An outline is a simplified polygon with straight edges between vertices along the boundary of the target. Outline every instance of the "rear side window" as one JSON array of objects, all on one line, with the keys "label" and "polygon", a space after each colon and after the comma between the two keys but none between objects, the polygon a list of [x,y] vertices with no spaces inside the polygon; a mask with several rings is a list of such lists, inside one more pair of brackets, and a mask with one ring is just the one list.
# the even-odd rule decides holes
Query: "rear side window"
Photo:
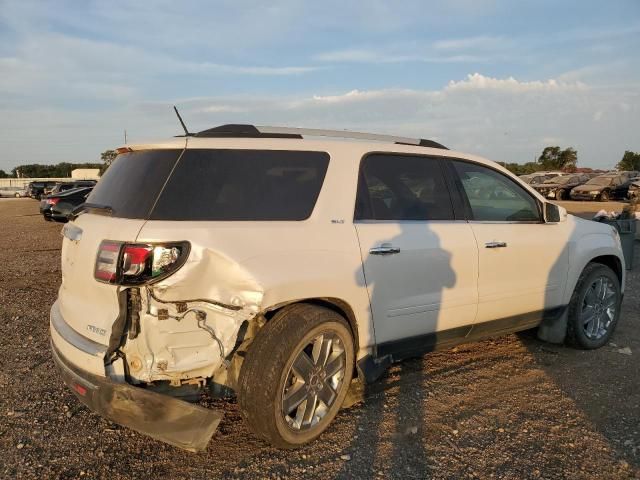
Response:
[{"label": "rear side window", "polygon": [[324,180],[329,161],[329,154],[322,152],[299,151],[198,149],[187,149],[179,161],[160,196],[150,218],[156,220],[250,221],[305,220],[311,215]]},{"label": "rear side window", "polygon": [[155,150],[132,152],[118,156],[99,181],[88,198],[86,202],[110,206],[115,217],[127,218],[146,219],[166,180],[180,155],[183,150]]},{"label": "rear side window", "polygon": [[426,157],[383,154],[372,154],[362,159],[354,220],[450,220],[454,218],[451,200],[438,159]]}]

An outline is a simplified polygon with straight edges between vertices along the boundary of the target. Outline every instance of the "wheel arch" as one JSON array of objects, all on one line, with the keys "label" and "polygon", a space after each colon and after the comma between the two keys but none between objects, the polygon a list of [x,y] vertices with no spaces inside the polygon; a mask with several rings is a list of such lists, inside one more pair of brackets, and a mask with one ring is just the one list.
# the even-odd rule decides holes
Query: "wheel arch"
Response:
[{"label": "wheel arch", "polygon": [[565,301],[568,303],[575,288],[579,277],[587,266],[592,263],[600,264],[611,268],[620,282],[621,290],[624,293],[624,286],[625,274],[623,262],[618,254],[608,249],[604,250],[606,251],[596,252],[592,255],[587,256],[580,264],[574,267],[576,269],[571,269],[570,280],[565,291]]},{"label": "wheel arch", "polygon": [[603,255],[592,258],[587,264],[592,263],[598,263],[607,266],[613,270],[622,286],[624,276],[623,267],[622,263],[619,257],[615,255]]},{"label": "wheel arch", "polygon": [[302,303],[306,304],[315,305],[327,308],[341,315],[347,322],[351,331],[354,343],[354,351],[357,355],[359,348],[359,330],[356,316],[353,309],[348,302],[338,298],[332,297],[310,297],[312,298],[298,299],[289,301],[272,306],[265,309],[262,314],[267,321],[271,320],[277,313],[283,309],[293,305]]}]

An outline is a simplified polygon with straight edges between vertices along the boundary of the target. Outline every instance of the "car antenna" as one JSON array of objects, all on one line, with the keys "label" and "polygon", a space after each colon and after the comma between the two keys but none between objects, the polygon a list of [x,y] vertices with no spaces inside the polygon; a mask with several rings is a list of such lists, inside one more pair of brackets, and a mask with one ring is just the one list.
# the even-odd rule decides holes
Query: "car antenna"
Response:
[{"label": "car antenna", "polygon": [[178,110],[174,104],[173,108],[185,133],[185,136],[195,136],[195,134],[189,132]]}]

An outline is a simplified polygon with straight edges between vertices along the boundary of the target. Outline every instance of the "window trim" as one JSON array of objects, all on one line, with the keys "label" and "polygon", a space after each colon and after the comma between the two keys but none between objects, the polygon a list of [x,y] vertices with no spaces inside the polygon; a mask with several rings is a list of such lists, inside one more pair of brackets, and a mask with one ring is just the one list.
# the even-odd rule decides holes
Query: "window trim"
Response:
[{"label": "window trim", "polygon": [[474,219],[473,213],[469,199],[463,186],[462,181],[453,163],[455,161],[466,163],[483,167],[488,169],[517,184],[515,180],[499,170],[489,165],[471,160],[457,157],[442,157],[448,165],[447,170],[456,188],[458,196],[460,195],[466,211],[466,219],[469,223],[498,224],[540,224],[545,223],[542,211],[542,202],[523,187],[519,185],[526,195],[528,195],[534,202],[536,206],[538,214],[538,220],[524,220],[512,221],[506,220],[502,221],[496,220],[478,220]]},{"label": "window trim", "polygon": [[[436,222],[447,222],[464,221],[464,218],[458,218],[461,212],[456,209],[456,204],[454,201],[454,195],[451,189],[443,159],[446,158],[439,155],[429,155],[425,154],[385,151],[376,151],[368,151],[360,158],[356,186],[356,194],[354,202],[353,219],[353,223],[387,224],[398,223],[413,223]],[[359,189],[362,183],[368,189],[363,173],[363,165],[365,160],[371,155],[392,156],[417,157],[425,159],[430,159],[436,162],[445,182],[445,187],[449,195],[449,200],[452,208],[453,218],[440,220],[387,220],[365,219],[356,219],[356,213]],[[373,212],[371,201],[371,197],[367,194],[367,200],[369,212]]]}]

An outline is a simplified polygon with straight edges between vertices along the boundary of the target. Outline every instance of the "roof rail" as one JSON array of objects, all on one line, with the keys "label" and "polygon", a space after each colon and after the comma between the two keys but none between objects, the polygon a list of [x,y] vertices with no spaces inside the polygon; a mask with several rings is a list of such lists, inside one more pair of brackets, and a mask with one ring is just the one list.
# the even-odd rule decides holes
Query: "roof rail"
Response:
[{"label": "roof rail", "polygon": [[253,125],[243,124],[226,124],[199,132],[194,135],[196,137],[233,137],[256,138],[291,138],[302,139],[302,135],[276,132],[263,132]]},{"label": "roof rail", "polygon": [[305,136],[314,136],[387,142],[405,145],[411,145],[443,149],[448,148],[439,143],[431,140],[376,134],[356,132],[341,130],[332,130],[288,127],[266,126],[258,126],[238,124],[228,124],[202,131],[195,134],[196,137],[231,137],[254,138],[292,138],[301,139]]}]

